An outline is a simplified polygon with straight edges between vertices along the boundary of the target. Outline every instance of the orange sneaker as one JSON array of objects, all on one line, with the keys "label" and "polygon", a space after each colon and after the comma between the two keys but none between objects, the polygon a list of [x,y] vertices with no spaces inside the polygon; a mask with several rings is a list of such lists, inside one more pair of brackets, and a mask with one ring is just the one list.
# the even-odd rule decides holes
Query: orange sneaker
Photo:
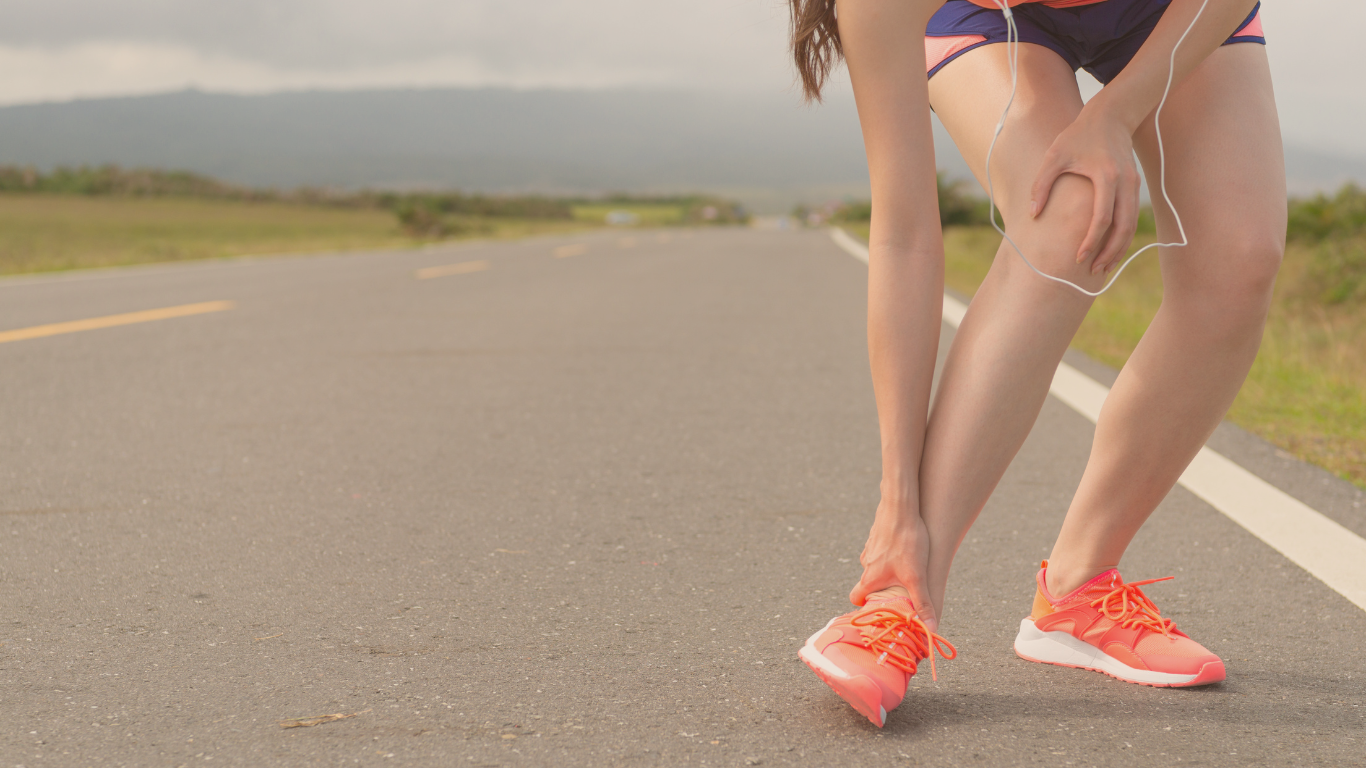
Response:
[{"label": "orange sneaker", "polygon": [[1048,563],[1044,561],[1037,577],[1037,590],[1032,614],[1023,620],[1013,648],[1025,660],[1102,672],[1123,681],[1158,687],[1181,687],[1205,685],[1225,680],[1225,668],[1221,659],[1177,629],[1173,621],[1164,617],[1139,587],[1173,578],[1124,583],[1116,569],[1108,570],[1066,596],[1055,599],[1047,590],[1045,578]]},{"label": "orange sneaker", "polygon": [[878,727],[885,725],[887,712],[900,704],[904,697],[909,679],[915,674],[920,661],[929,656],[933,678],[935,674],[933,653],[936,649],[945,659],[955,658],[956,650],[945,639],[929,630],[906,598],[869,601],[864,607],[833,619],[822,629],[809,638],[799,653],[799,657],[835,692]]}]

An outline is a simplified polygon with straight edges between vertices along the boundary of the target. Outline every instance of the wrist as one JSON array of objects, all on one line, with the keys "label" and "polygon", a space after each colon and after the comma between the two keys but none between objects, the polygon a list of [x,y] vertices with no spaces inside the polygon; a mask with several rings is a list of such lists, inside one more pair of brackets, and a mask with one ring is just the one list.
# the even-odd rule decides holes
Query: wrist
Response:
[{"label": "wrist", "polygon": [[918,488],[891,484],[884,481],[881,487],[881,497],[875,514],[879,517],[889,517],[897,519],[919,518],[919,505]]},{"label": "wrist", "polygon": [[1133,135],[1151,110],[1138,106],[1136,99],[1130,98],[1120,89],[1114,88],[1113,83],[1097,94],[1083,107],[1082,114],[1083,118],[1100,123],[1107,123],[1122,129],[1129,136]]},{"label": "wrist", "polygon": [[884,460],[879,488],[883,500],[892,503],[917,503],[919,496],[919,462],[897,461],[888,462]]}]

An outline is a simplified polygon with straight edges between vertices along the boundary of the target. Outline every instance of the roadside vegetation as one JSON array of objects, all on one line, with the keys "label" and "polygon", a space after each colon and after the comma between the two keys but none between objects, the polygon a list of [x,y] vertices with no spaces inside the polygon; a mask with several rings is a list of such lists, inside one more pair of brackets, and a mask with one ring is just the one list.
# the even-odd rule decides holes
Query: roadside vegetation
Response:
[{"label": "roadside vegetation", "polygon": [[8,274],[251,255],[410,247],[453,238],[509,238],[591,229],[612,223],[617,226],[685,226],[740,223],[748,218],[744,211],[728,201],[702,196],[644,197],[617,195],[601,198],[555,198],[532,195],[503,196],[440,192],[343,191],[305,188],[281,191],[240,187],[191,173],[106,166],[97,168],[58,168],[46,173],[30,168],[0,167],[0,274]]},{"label": "roadside vegetation", "polygon": [[598,199],[571,201],[574,219],[585,222],[601,223],[611,218],[625,223],[634,219],[634,224],[640,226],[675,226],[728,225],[748,223],[750,217],[743,207],[718,197],[702,195],[656,196],[638,196],[619,194]]},{"label": "roadside vegetation", "polygon": [[[1335,194],[1291,200],[1287,248],[1262,348],[1246,383],[1230,411],[1229,419],[1290,453],[1366,488],[1366,191],[1349,184]],[[1072,345],[1097,360],[1118,368],[1126,362],[1161,302],[1162,282],[1157,259],[1146,254],[1135,261],[1110,291],[1097,300]],[[984,203],[941,179],[940,197],[945,225],[946,279],[948,286],[970,297],[984,278],[1001,239],[987,224]],[[869,218],[866,204],[850,203],[836,210],[830,219],[867,239]],[[1153,242],[1151,212],[1145,211],[1133,248]]]}]

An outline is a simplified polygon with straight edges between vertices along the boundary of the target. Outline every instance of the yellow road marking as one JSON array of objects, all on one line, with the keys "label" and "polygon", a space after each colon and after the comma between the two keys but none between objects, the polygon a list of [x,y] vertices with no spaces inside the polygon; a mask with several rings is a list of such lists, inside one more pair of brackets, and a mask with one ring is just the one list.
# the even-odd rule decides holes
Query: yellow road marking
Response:
[{"label": "yellow road marking", "polygon": [[43,325],[0,332],[0,343],[26,340],[71,333],[209,313],[232,309],[235,305],[230,301],[212,301],[150,310]]},{"label": "yellow road marking", "polygon": [[582,255],[588,252],[588,245],[580,244],[575,244],[571,245],[561,246],[554,249],[553,254],[555,258],[565,258]]},{"label": "yellow road marking", "polygon": [[478,272],[488,270],[491,266],[488,261],[478,260],[420,269],[415,272],[416,279],[427,279]]}]

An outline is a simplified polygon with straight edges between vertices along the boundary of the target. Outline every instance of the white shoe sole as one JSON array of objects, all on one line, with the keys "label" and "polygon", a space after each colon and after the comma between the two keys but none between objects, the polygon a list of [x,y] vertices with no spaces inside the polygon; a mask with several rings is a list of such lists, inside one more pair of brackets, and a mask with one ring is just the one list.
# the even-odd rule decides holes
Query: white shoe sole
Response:
[{"label": "white shoe sole", "polygon": [[815,642],[837,619],[832,619],[821,629],[808,638],[799,652],[799,657],[810,666],[818,669],[828,675],[840,679],[850,679],[849,675],[821,655],[815,646]]},{"label": "white shoe sole", "polygon": [[1134,668],[1104,653],[1101,649],[1080,640],[1065,631],[1040,631],[1029,617],[1022,620],[1014,646],[1015,653],[1025,660],[1101,672],[1123,681],[1159,687],[1180,687],[1207,684],[1222,681],[1225,677],[1223,662],[1208,662],[1198,673],[1185,675],[1159,672]]}]

